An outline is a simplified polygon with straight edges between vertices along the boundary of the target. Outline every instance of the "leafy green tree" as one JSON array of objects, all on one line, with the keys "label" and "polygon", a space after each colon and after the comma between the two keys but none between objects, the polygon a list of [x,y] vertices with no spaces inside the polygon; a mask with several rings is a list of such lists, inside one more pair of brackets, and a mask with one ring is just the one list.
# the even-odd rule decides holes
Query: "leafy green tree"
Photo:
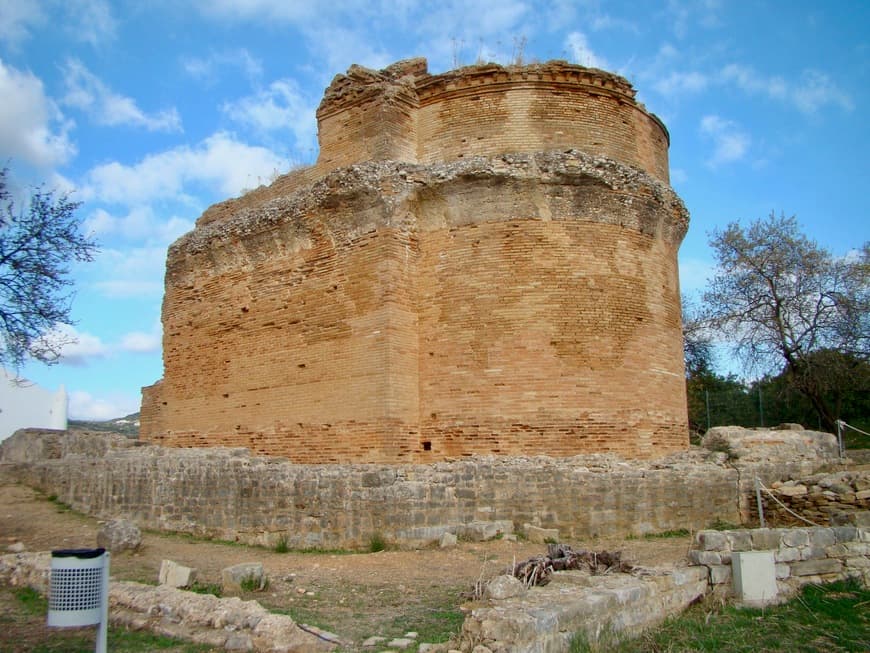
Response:
[{"label": "leafy green tree", "polygon": [[67,195],[55,196],[54,192],[36,188],[31,194],[27,208],[19,210],[15,206],[7,187],[7,169],[0,171],[0,363],[20,368],[26,359],[31,358],[47,363],[56,362],[64,342],[56,338],[50,339],[44,336],[59,323],[70,323],[71,292],[70,263],[74,261],[91,261],[96,250],[96,243],[82,234],[75,213],[80,203],[70,201]]},{"label": "leafy green tree", "polygon": [[754,221],[745,228],[736,222],[712,234],[710,244],[714,251],[719,270],[704,293],[705,323],[731,341],[747,368],[759,372],[775,373],[784,368],[789,385],[809,401],[824,428],[832,430],[838,417],[838,406],[827,391],[833,381],[829,358],[819,352],[829,351],[867,361],[870,338],[870,248],[867,243],[855,256],[838,258],[801,233],[795,218],[771,214],[768,218]]}]

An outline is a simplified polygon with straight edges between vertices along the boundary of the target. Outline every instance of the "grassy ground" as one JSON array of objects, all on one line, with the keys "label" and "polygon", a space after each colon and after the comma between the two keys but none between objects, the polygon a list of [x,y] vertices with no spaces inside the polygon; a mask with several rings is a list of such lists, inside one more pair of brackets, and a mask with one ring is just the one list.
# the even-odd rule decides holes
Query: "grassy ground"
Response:
[{"label": "grassy ground", "polygon": [[[46,624],[47,600],[31,588],[16,588],[0,585],[0,630],[4,631],[0,642],[0,653],[89,653],[95,650],[97,627],[71,628],[49,628]],[[209,647],[197,645],[159,636],[146,632],[134,632],[116,628],[109,628],[107,648],[114,653],[140,653],[144,651],[161,651],[165,653],[207,653],[213,650]]]},{"label": "grassy ground", "polygon": [[707,652],[763,653],[774,652],[815,653],[862,652],[870,651],[870,590],[855,582],[847,581],[823,586],[807,585],[799,596],[786,604],[763,609],[743,609],[732,606],[718,607],[707,604],[697,605],[658,628],[647,632],[637,639],[619,643],[607,639],[592,647],[581,637],[576,638],[571,648],[572,653],[596,652],[635,653],[645,652],[666,653]]}]

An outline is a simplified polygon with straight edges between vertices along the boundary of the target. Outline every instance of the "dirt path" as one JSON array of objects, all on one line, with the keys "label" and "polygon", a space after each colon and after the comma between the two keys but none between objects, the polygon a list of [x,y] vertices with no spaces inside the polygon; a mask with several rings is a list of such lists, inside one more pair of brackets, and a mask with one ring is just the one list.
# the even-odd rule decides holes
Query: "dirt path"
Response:
[{"label": "dirt path", "polygon": [[[271,580],[267,591],[249,595],[271,609],[286,611],[298,620],[328,629],[348,640],[359,642],[371,635],[394,637],[411,630],[436,637],[461,623],[461,593],[470,590],[479,578],[497,575],[510,564],[545,552],[544,545],[498,540],[485,543],[461,542],[457,547],[371,553],[276,553],[267,549],[212,542],[146,532],[141,553],[114,555],[111,562],[112,578],[156,584],[161,561],[166,558],[198,569],[201,584],[220,584],[220,569],[241,562],[262,562]],[[20,541],[28,551],[94,547],[99,524],[96,520],[70,511],[29,488],[13,483],[0,475],[0,552],[4,553],[9,545]],[[576,548],[621,550],[628,561],[647,566],[669,565],[685,557],[689,537],[647,540],[567,542]]]}]

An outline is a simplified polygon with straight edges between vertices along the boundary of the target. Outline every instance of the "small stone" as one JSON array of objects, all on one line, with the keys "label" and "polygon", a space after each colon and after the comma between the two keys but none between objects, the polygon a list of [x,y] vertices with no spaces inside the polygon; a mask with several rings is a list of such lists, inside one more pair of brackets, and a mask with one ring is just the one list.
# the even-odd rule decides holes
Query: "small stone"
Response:
[{"label": "small stone", "polygon": [[379,644],[386,641],[386,637],[373,636],[368,638],[362,642],[361,646],[365,648],[374,648]]},{"label": "small stone", "polygon": [[388,648],[395,648],[400,650],[404,650],[410,647],[415,644],[415,640],[408,638],[395,638],[387,643]]},{"label": "small stone", "polygon": [[253,643],[250,635],[243,633],[231,633],[227,638],[224,644],[224,648],[229,651],[249,651],[253,650]]},{"label": "small stone", "polygon": [[472,650],[472,653],[492,653],[491,649],[481,644],[477,644]]},{"label": "small stone", "polygon": [[12,553],[20,553],[25,551],[26,549],[25,545],[20,541],[9,545],[7,548],[8,551]]},{"label": "small stone", "polygon": [[241,563],[222,569],[221,574],[222,587],[225,593],[240,593],[242,590],[242,583],[249,584],[260,590],[264,589],[267,583],[267,579],[263,569],[262,563],[252,563]]},{"label": "small stone", "polygon": [[537,543],[557,542],[559,539],[559,533],[558,529],[546,529],[526,523],[524,526],[525,535],[530,542]]},{"label": "small stone", "polygon": [[456,535],[449,532],[445,532],[441,537],[439,544],[440,548],[451,548],[457,546],[458,539]]},{"label": "small stone", "polygon": [[520,580],[511,575],[504,574],[496,577],[487,584],[485,590],[485,597],[494,600],[503,600],[515,597],[520,596],[526,593],[526,588]]},{"label": "small stone", "polygon": [[413,639],[417,639],[419,635],[418,634],[417,632],[411,631],[406,633],[405,633],[404,637],[406,638]]},{"label": "small stone", "polygon": [[135,552],[141,547],[141,533],[139,528],[131,521],[124,519],[115,519],[103,524],[97,534],[97,546],[104,548],[112,553],[117,553],[125,551]]},{"label": "small stone", "polygon": [[189,587],[195,581],[197,574],[197,569],[182,565],[170,560],[163,560],[160,569],[158,579],[159,584],[177,588]]}]

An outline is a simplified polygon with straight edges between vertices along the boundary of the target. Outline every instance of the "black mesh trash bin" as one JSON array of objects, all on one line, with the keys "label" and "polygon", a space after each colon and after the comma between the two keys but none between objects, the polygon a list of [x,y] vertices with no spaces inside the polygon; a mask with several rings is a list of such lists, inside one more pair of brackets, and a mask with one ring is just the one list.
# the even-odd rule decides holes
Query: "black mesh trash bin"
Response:
[{"label": "black mesh trash bin", "polygon": [[96,549],[72,549],[52,551],[50,573],[49,600],[47,622],[48,626],[62,627],[83,626],[100,624],[100,630],[97,641],[97,652],[105,651],[105,644],[108,615],[109,555],[103,547]]}]

